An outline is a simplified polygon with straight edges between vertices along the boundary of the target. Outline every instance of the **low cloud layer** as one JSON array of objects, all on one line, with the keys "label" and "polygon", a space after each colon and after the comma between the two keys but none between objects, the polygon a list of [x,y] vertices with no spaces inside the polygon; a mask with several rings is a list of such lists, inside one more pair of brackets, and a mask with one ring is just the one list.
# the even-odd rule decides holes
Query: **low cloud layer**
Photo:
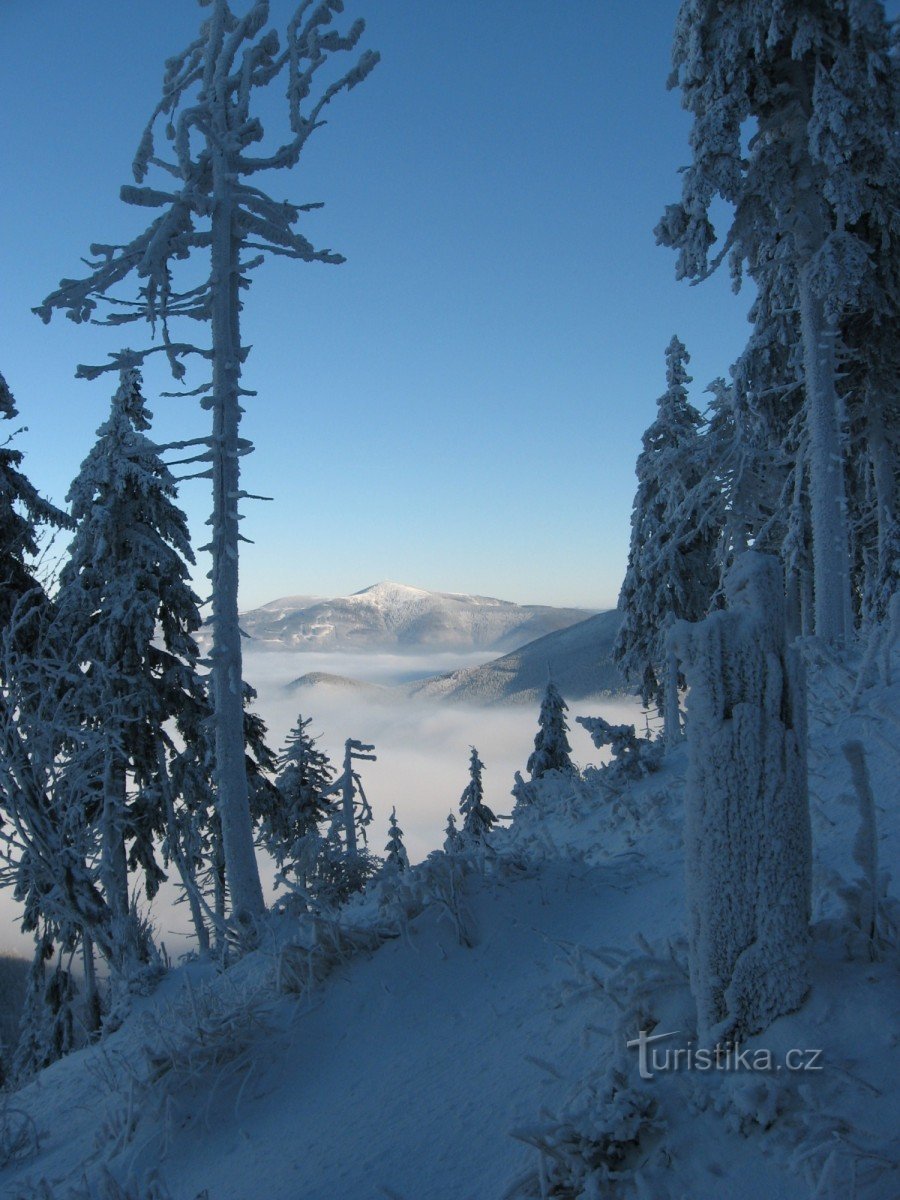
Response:
[{"label": "low cloud layer", "polygon": [[[327,654],[250,648],[245,649],[245,678],[258,690],[257,708],[269,726],[270,744],[279,750],[299,713],[312,718],[311,731],[322,736],[319,744],[339,766],[346,737],[375,744],[377,762],[360,764],[364,785],[374,812],[369,844],[379,854],[384,847],[391,808],[395,805],[411,859],[416,862],[441,845],[448,812],[457,812],[460,795],[468,781],[469,749],[474,743],[484,764],[485,800],[497,814],[509,814],[513,803],[510,793],[516,769],[524,771],[537,728],[537,706],[465,707],[421,699],[391,698],[326,685],[290,690],[285,686],[306,672],[325,672],[373,683],[388,684],[488,661],[490,654],[412,656]],[[570,704],[571,741],[574,759],[581,765],[602,761],[605,755],[595,750],[584,730],[574,722],[575,715],[602,715],[612,722],[643,723],[637,702],[600,697]],[[174,905],[176,889],[165,885],[151,908],[161,936],[173,957],[189,947],[188,916],[184,905]],[[18,932],[19,911],[7,889],[0,896],[0,952],[30,953],[31,940]],[[269,864],[262,864],[267,886],[272,874]]]}]

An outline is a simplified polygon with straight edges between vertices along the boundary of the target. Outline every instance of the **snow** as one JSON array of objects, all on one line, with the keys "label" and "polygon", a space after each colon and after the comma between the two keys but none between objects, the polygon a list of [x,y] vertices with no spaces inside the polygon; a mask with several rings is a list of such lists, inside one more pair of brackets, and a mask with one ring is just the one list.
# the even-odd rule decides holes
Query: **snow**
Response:
[{"label": "snow", "polygon": [[432,591],[385,580],[350,595],[312,602],[303,595],[295,603],[288,597],[241,614],[241,626],[248,635],[271,645],[283,645],[302,650],[340,650],[347,651],[384,649],[412,653],[426,649],[510,651],[546,634],[574,625],[590,614],[585,610],[534,605],[520,605],[490,597]]},{"label": "snow", "polygon": [[[195,962],[173,971],[116,1034],[52,1066],[15,1099],[41,1130],[40,1154],[6,1168],[3,1196],[32,1195],[27,1181],[59,1181],[52,1196],[67,1197],[62,1180],[95,1179],[104,1159],[120,1179],[158,1169],[173,1200],[241,1200],[264,1193],[268,1200],[370,1200],[495,1200],[537,1170],[537,1153],[509,1135],[578,1111],[572,1090],[612,1064],[639,1088],[634,1053],[623,1046],[639,1017],[663,1030],[690,1030],[691,1004],[681,940],[685,926],[681,809],[688,752],[681,746],[667,755],[660,770],[635,782],[563,781],[553,773],[512,832],[492,834],[499,858],[465,877],[464,898],[474,945],[462,947],[440,907],[432,904],[377,949],[349,954],[308,996],[279,993],[273,986],[279,936],[220,977]],[[811,1194],[845,1200],[855,1175],[857,1200],[895,1200],[897,1189],[899,1082],[893,1069],[900,1008],[896,946],[875,960],[861,952],[840,889],[854,872],[854,839],[860,821],[842,745],[862,740],[877,814],[880,865],[897,867],[900,827],[892,797],[898,768],[894,737],[900,690],[880,678],[851,704],[857,672],[812,642],[805,648],[817,707],[811,726],[811,796],[816,849],[811,992],[801,1008],[746,1044],[781,1055],[793,1047],[822,1049],[820,1073],[671,1073],[648,1082],[664,1131],[646,1146],[643,1190],[608,1194],[717,1200],[797,1200]],[[147,1045],[180,1047],[197,1011],[229,1037],[208,1039],[155,1082],[147,1083]],[[359,930],[376,919],[374,902],[362,900],[346,916]],[[677,949],[667,977],[660,966],[667,940]],[[136,1124],[131,1131],[124,1114],[130,1102]]]}]

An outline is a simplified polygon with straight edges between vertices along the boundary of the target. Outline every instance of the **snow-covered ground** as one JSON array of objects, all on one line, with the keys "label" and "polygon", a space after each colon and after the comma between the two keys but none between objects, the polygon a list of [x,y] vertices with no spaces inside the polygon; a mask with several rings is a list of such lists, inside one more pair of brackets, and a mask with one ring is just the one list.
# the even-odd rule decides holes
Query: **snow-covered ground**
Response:
[{"label": "snow-covered ground", "polygon": [[[676,1044],[687,1045],[693,1020],[685,973],[681,805],[687,751],[671,753],[661,770],[626,786],[601,771],[582,784],[549,780],[527,816],[495,838],[496,854],[459,877],[460,904],[449,903],[449,857],[433,858],[406,899],[409,920],[397,920],[397,904],[379,910],[376,894],[349,908],[340,940],[322,927],[313,954],[285,943],[309,943],[310,932],[288,918],[273,922],[263,947],[222,975],[196,963],[172,972],[115,1034],[56,1064],[8,1102],[3,1127],[23,1130],[22,1156],[0,1175],[3,1197],[171,1197],[175,1200],[336,1200],[499,1200],[503,1195],[540,1196],[538,1141],[561,1148],[601,1141],[615,1155],[620,1177],[583,1195],[702,1200],[895,1200],[900,1193],[900,1082],[896,1071],[900,996],[896,934],[873,960],[841,897],[859,873],[852,856],[859,818],[842,744],[855,737],[865,742],[877,808],[879,861],[896,872],[900,835],[896,800],[898,684],[870,688],[850,713],[854,674],[809,648],[815,709],[810,741],[816,917],[812,992],[801,1008],[746,1044],[783,1062],[788,1051],[817,1052],[818,1071],[669,1071],[641,1081],[636,1052],[624,1043],[640,1029],[681,1032]],[[123,1186],[132,1177],[134,1191],[115,1191],[105,1169]],[[305,989],[307,968],[323,978]]]}]

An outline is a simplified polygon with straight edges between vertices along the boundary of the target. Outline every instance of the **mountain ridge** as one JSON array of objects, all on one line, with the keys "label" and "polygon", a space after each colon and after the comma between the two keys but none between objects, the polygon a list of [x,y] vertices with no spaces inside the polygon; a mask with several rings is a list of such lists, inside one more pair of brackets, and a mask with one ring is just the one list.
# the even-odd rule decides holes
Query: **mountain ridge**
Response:
[{"label": "mountain ridge", "polygon": [[244,633],[258,642],[281,644],[296,650],[389,650],[395,653],[416,652],[423,649],[509,652],[539,637],[583,621],[593,610],[542,605],[521,605],[487,596],[433,591],[391,581],[383,581],[346,596],[323,600],[306,597],[282,597],[240,615]]}]

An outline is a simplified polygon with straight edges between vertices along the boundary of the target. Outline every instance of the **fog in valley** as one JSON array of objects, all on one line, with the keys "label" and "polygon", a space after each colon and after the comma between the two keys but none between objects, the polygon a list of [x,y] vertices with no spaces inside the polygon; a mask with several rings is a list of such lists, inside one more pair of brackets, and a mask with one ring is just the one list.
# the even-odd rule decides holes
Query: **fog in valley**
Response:
[{"label": "fog in valley", "polygon": [[[290,682],[305,674],[322,672],[385,687],[434,674],[478,665],[496,656],[488,653],[411,655],[318,653],[259,647],[250,642],[244,649],[244,677],[258,692],[256,708],[268,723],[270,746],[279,751],[300,713],[313,719],[310,730],[321,736],[319,744],[339,767],[347,736],[376,745],[377,762],[360,764],[363,783],[374,812],[369,844],[377,854],[383,850],[391,807],[395,806],[412,862],[441,846],[448,812],[457,812],[458,800],[468,780],[469,749],[475,744],[485,765],[484,779],[486,803],[499,815],[511,813],[514,771],[524,771],[537,727],[538,705],[464,706],[393,693],[326,684],[288,689]],[[579,765],[604,761],[608,753],[596,751],[584,730],[574,722],[575,715],[602,715],[612,722],[629,722],[643,730],[644,719],[639,704],[624,697],[602,697],[570,703],[572,756]],[[173,959],[191,948],[187,907],[173,904],[178,889],[165,884],[150,909],[162,940]],[[19,932],[19,909],[7,888],[0,895],[0,952],[31,955],[32,938]],[[274,896],[273,872],[268,862],[261,861],[268,898]]]}]

